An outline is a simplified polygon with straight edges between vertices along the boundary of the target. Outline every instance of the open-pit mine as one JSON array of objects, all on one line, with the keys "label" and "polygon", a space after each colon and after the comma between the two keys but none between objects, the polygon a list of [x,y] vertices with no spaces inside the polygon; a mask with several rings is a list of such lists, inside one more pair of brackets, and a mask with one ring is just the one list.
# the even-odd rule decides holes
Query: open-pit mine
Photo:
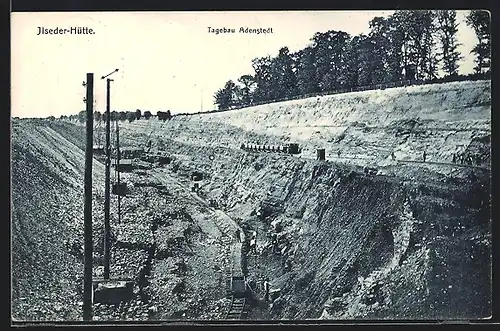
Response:
[{"label": "open-pit mine", "polygon": [[[111,167],[111,182],[119,173],[121,186],[113,186],[110,204],[110,277],[115,283],[99,284],[104,272],[104,232],[105,156],[95,150],[92,173],[93,267],[93,321],[189,320],[424,319],[462,319],[485,318],[491,316],[491,255],[490,184],[491,82],[483,80],[401,87],[324,96],[261,105],[235,110],[192,115],[179,115],[167,120],[153,118],[119,123],[121,168]],[[84,183],[86,136],[85,123],[43,119],[12,119],[12,317],[18,321],[82,321],[84,258]],[[105,134],[102,125],[94,130],[94,141]],[[111,137],[116,136],[113,122]]]}]

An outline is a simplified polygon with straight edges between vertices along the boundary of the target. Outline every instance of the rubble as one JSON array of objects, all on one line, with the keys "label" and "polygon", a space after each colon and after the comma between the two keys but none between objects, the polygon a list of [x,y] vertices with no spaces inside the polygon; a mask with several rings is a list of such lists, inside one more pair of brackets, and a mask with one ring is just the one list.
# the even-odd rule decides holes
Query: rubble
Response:
[{"label": "rubble", "polygon": [[[116,204],[112,202],[112,276],[125,275],[138,282],[129,301],[118,304],[94,304],[96,320],[222,319],[229,304],[224,292],[225,268],[229,263],[228,243],[222,237],[235,227],[226,220],[240,219],[239,225],[250,232],[257,230],[257,253],[248,257],[248,271],[255,281],[254,318],[295,319],[327,317],[332,319],[369,318],[475,317],[488,315],[489,276],[485,265],[492,247],[489,232],[488,174],[477,172],[473,180],[486,185],[473,187],[466,171],[451,171],[448,166],[396,163],[421,156],[422,146],[429,144],[429,159],[449,160],[459,144],[462,152],[479,154],[482,167],[488,164],[489,138],[473,133],[473,127],[488,128],[489,99],[482,98],[474,112],[441,104],[441,95],[449,93],[458,104],[471,96],[486,96],[490,90],[485,82],[464,82],[404,89],[390,89],[375,95],[368,92],[322,97],[315,103],[305,100],[259,106],[254,110],[174,118],[154,133],[162,138],[164,152],[169,158],[161,167],[157,158],[143,159],[143,169],[125,174],[123,178],[134,189],[123,199],[121,223],[116,220]],[[82,182],[84,165],[84,129],[63,123],[50,125],[20,123],[13,131],[13,208],[12,212],[13,252],[13,318],[20,320],[81,320],[83,272],[81,254],[71,254],[60,238],[78,242],[83,236]],[[94,165],[94,276],[102,276],[103,164],[96,159]],[[283,141],[303,141],[304,153],[299,156],[247,153],[239,148],[240,139],[278,145]],[[155,122],[139,121],[124,123],[120,136],[124,144],[133,148]],[[208,197],[192,194],[189,189],[193,171],[203,172],[203,189]],[[263,302],[262,282],[267,277],[272,285],[272,304]],[[306,157],[317,148],[326,148],[326,161],[319,163]],[[280,233],[278,249],[273,251],[271,233]],[[304,116],[303,107],[314,110],[310,116]],[[440,116],[451,116],[446,121],[434,120]],[[335,149],[342,149],[341,158],[336,158]],[[221,228],[217,231],[205,231],[209,226]],[[392,149],[397,160],[389,160]],[[265,130],[262,117],[267,115]],[[431,124],[440,128],[432,132]],[[281,223],[281,230],[272,227]]]}]

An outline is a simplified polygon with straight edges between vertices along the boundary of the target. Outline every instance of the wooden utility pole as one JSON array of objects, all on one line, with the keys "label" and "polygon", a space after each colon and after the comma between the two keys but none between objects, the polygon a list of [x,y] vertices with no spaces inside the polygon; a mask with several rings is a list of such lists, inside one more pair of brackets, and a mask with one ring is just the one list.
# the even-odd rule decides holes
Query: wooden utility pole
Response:
[{"label": "wooden utility pole", "polygon": [[121,192],[119,192],[120,188],[120,171],[119,167],[120,161],[119,137],[119,123],[117,118],[116,121],[116,144],[117,169],[117,173],[116,171],[117,177],[117,183],[118,203],[118,223],[120,223],[121,219],[121,212],[120,208],[121,204]]},{"label": "wooden utility pole", "polygon": [[86,111],[87,115],[86,124],[86,140],[84,187],[84,287],[83,310],[83,320],[88,321],[92,319],[92,267],[93,263],[92,258],[93,243],[92,236],[92,176],[93,144],[93,73],[87,73],[86,92]]},{"label": "wooden utility pole", "polygon": [[[110,231],[110,167],[111,163],[110,132],[110,123],[111,118],[110,105],[110,82],[114,80],[107,78],[106,83],[107,92],[106,97],[106,153],[105,176],[105,202],[104,225],[104,271],[103,276],[105,280],[109,280],[110,274],[110,248],[111,244]],[[111,73],[100,78],[103,79],[118,71],[118,69],[116,69]]]},{"label": "wooden utility pole", "polygon": [[106,153],[105,176],[105,202],[104,225],[104,279],[108,281],[110,274],[110,165],[111,161],[110,156],[111,152],[110,145],[110,116],[111,118],[110,109],[110,83],[111,79],[108,78],[106,82],[107,84],[106,107]]}]

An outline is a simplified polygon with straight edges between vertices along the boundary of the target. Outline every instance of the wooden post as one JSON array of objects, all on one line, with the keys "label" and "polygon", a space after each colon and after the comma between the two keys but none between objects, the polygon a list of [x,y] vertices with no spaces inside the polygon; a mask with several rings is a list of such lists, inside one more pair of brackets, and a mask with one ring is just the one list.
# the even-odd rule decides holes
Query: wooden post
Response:
[{"label": "wooden post", "polygon": [[93,240],[92,239],[92,187],[93,133],[93,73],[87,73],[86,94],[86,110],[87,114],[86,125],[86,139],[87,137],[85,155],[84,210],[84,287],[83,310],[83,320],[88,321],[92,319],[92,261]]},{"label": "wooden post", "polygon": [[111,118],[110,109],[110,81],[109,77],[106,82],[107,84],[106,107],[106,153],[105,176],[105,202],[104,225],[104,273],[103,275],[105,280],[109,280],[110,270],[110,162],[111,164],[110,155],[110,116]]},{"label": "wooden post", "polygon": [[[117,161],[116,159],[117,170],[116,175],[117,173],[117,190],[121,189],[120,188],[120,171],[119,167],[120,161],[119,137],[119,123],[117,118],[116,120],[116,150],[117,156],[116,154]],[[117,191],[118,195],[118,223],[120,223],[121,219],[121,210],[120,206],[121,202],[121,197],[120,192]]]}]

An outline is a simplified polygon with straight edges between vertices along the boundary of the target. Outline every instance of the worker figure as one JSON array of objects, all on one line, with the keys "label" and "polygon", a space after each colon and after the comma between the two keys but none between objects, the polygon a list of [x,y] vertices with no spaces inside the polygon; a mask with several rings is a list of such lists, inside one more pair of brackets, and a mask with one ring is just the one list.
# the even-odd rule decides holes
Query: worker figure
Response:
[{"label": "worker figure", "polygon": [[272,239],[273,253],[276,253],[278,250],[279,249],[278,244],[277,234],[275,233],[272,234]]},{"label": "worker figure", "polygon": [[469,175],[469,179],[472,181],[476,181],[477,178],[474,172],[475,171],[471,171],[471,173]]},{"label": "worker figure", "polygon": [[391,156],[392,160],[394,161],[396,159],[394,151],[393,153],[392,151]]},{"label": "worker figure", "polygon": [[341,154],[341,152],[339,149],[337,152],[338,157],[340,158]]},{"label": "worker figure", "polygon": [[80,244],[76,241],[74,241],[71,246],[71,250],[72,254],[78,257],[83,257],[83,250]]},{"label": "worker figure", "polygon": [[284,267],[285,272],[290,272],[292,267],[291,264],[291,262],[288,258],[285,263],[285,269]]},{"label": "worker figure", "polygon": [[256,242],[255,238],[252,238],[250,241],[250,252],[254,252],[252,253],[256,254]]},{"label": "worker figure", "polygon": [[264,287],[265,295],[264,299],[266,303],[267,302],[269,301],[269,289],[270,285],[268,281],[268,278],[266,278],[264,282]]},{"label": "worker figure", "polygon": [[426,162],[426,157],[427,155],[425,150],[424,149],[423,156],[423,162]]},{"label": "worker figure", "polygon": [[455,163],[456,163],[456,155],[457,154],[453,153],[453,158],[452,162]]},{"label": "worker figure", "polygon": [[237,241],[240,242],[241,242],[240,231],[239,227],[237,230],[236,228],[236,233],[235,233]]},{"label": "worker figure", "polygon": [[252,238],[255,239],[256,239],[257,232],[254,230],[252,234]]}]

